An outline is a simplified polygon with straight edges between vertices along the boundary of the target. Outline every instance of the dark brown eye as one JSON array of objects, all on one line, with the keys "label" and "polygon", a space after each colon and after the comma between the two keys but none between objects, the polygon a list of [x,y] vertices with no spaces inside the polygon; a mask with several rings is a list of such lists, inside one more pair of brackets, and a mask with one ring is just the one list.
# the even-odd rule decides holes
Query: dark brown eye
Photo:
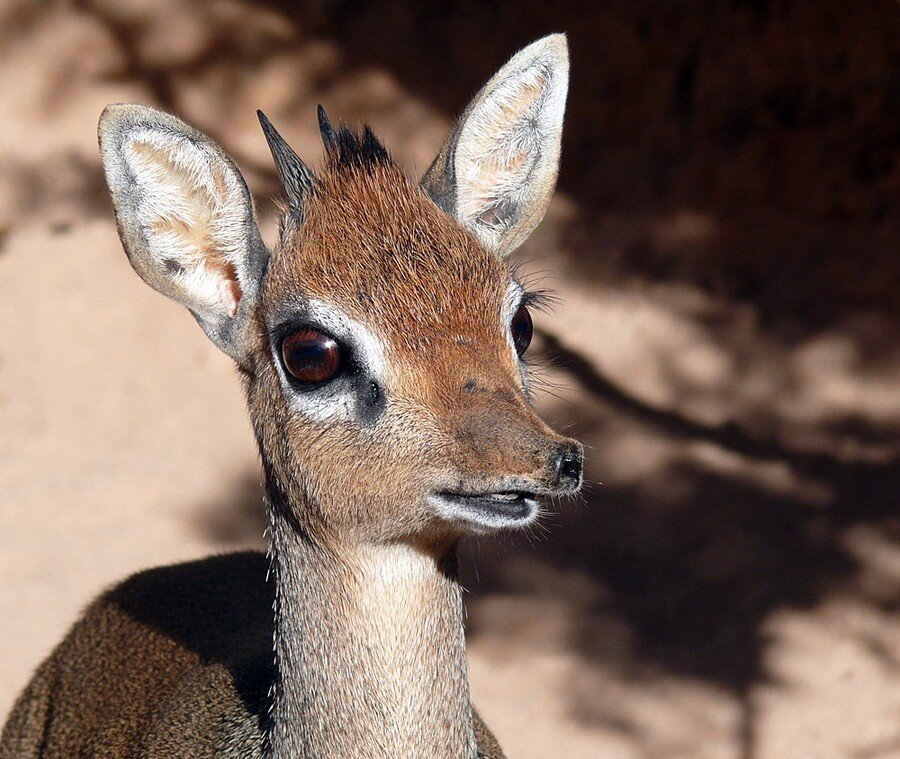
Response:
[{"label": "dark brown eye", "polygon": [[305,383],[321,383],[332,379],[338,372],[341,362],[341,354],[340,347],[334,339],[327,335],[312,329],[301,329],[290,334],[283,340],[281,348],[284,366],[295,379]]},{"label": "dark brown eye", "polygon": [[531,316],[526,306],[520,305],[511,322],[511,331],[513,342],[519,356],[523,355],[529,346],[531,342],[533,334],[533,324]]}]

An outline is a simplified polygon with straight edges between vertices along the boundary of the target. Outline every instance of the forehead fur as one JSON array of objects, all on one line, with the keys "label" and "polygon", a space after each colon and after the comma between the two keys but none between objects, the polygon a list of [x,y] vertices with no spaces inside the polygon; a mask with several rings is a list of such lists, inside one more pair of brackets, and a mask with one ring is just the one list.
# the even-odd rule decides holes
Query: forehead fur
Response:
[{"label": "forehead fur", "polygon": [[414,350],[441,336],[465,343],[501,336],[499,314],[509,279],[509,270],[502,260],[485,250],[477,240],[436,206],[425,193],[396,166],[368,129],[361,138],[341,129],[337,143],[330,148],[325,170],[304,205],[302,222],[290,229],[270,262],[265,299],[268,308],[278,310],[305,296],[331,301],[357,319],[377,326],[394,346]]}]

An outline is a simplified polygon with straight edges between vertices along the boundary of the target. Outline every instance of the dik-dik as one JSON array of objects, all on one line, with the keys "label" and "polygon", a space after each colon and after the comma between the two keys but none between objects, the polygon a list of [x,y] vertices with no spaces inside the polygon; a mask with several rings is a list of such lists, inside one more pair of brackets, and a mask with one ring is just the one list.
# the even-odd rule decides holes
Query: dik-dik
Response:
[{"label": "dik-dik", "polygon": [[542,219],[555,185],[568,77],[567,46],[562,34],[540,39],[514,56],[476,96],[419,184],[407,177],[369,129],[334,128],[320,108],[319,119],[326,157],[322,170],[313,173],[260,113],[285,198],[277,245],[270,252],[260,237],[248,188],[232,160],[211,140],[172,116],[138,105],[110,105],[99,120],[101,154],[123,246],[134,269],[152,287],[186,306],[212,341],[235,360],[242,379],[264,470],[271,558],[248,552],[140,573],[99,598],[39,669],[16,704],[0,739],[2,758],[49,757],[271,757],[275,759],[397,759],[501,757],[502,752],[471,706],[455,549],[463,535],[523,528],[539,515],[538,497],[574,493],[581,484],[582,450],[576,442],[553,433],[538,417],[530,404],[528,370],[522,360],[532,335],[529,292],[515,278],[506,259]]}]

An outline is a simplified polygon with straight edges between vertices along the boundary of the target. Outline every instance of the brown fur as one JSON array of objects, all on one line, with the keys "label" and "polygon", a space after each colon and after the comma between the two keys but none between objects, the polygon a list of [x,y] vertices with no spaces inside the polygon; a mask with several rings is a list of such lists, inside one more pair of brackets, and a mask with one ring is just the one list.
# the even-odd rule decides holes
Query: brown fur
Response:
[{"label": "brown fur", "polygon": [[[571,493],[580,483],[580,447],[546,427],[528,402],[525,371],[511,343],[512,293],[518,291],[503,255],[534,226],[546,209],[555,175],[567,72],[564,39],[554,35],[523,50],[487,84],[467,112],[490,116],[456,128],[422,189],[404,175],[370,131],[335,130],[319,111],[328,162],[315,178],[263,117],[261,121],[289,195],[278,248],[270,254],[261,243],[245,181],[221,147],[173,117],[139,106],[111,106],[100,119],[101,150],[124,246],[135,269],[152,286],[189,307],[207,334],[240,365],[266,477],[273,583],[266,584],[264,560],[254,553],[223,557],[139,574],[100,598],[39,670],[17,703],[0,740],[0,756],[5,757],[271,757],[279,759],[467,759],[503,756],[469,701],[461,591],[456,574],[456,544],[465,531],[528,523],[495,521],[510,499],[490,493]],[[332,319],[331,329],[348,331],[365,360],[324,388],[296,387],[287,379],[279,354],[281,335],[307,318]],[[471,219],[454,219],[453,151],[487,164],[492,130],[524,152],[495,183],[475,183],[485,198],[461,198],[479,212]]]},{"label": "brown fur", "polygon": [[[497,313],[510,280],[508,267],[449,219],[390,162],[365,169],[331,164],[306,207],[302,230],[272,256],[258,310],[249,405],[265,461],[282,489],[293,521],[350,562],[357,546],[368,541],[424,536],[425,552],[446,555],[458,538],[421,506],[421,492],[450,468],[474,490],[494,472],[547,479],[547,451],[560,440],[545,427],[528,404]],[[15,707],[0,741],[1,757],[167,757],[184,755],[186,733],[191,734],[190,756],[261,756],[272,676],[272,589],[264,584],[265,567],[261,555],[236,555],[138,574],[94,603],[34,678]],[[290,412],[273,367],[265,319],[299,297],[326,298],[385,338],[393,399],[398,408],[373,431],[345,424],[312,431]],[[472,728],[483,757],[501,757],[503,753],[476,714]],[[396,608],[371,608],[364,621],[373,630],[391,630]],[[414,699],[434,699],[433,685],[409,681],[403,687]],[[321,609],[356,603],[345,588],[341,604],[334,597],[313,599]],[[428,654],[434,663],[447,658],[439,640]],[[297,635],[313,640],[323,632],[312,624]],[[479,392],[468,393],[465,385],[474,379]],[[309,585],[310,566],[297,582]],[[362,471],[366,477],[344,477],[344,473]],[[441,605],[428,614],[439,620]],[[327,636],[334,658],[336,640]],[[341,730],[353,735],[349,722]]]},{"label": "brown fur", "polygon": [[[421,495],[454,471],[451,487],[463,482],[470,490],[487,489],[495,471],[549,483],[548,453],[565,439],[555,435],[537,416],[525,397],[519,368],[507,342],[499,309],[512,276],[506,262],[489,252],[445,214],[390,161],[382,161],[366,169],[331,162],[307,204],[302,227],[272,256],[262,294],[260,320],[283,311],[303,297],[317,297],[335,304],[384,340],[392,399],[397,407],[373,431],[353,425],[335,425],[309,436],[306,422],[291,414],[272,364],[266,325],[260,325],[256,350],[257,380],[251,389],[250,406],[266,458],[317,493],[320,518],[303,525],[313,531],[325,521],[343,540],[405,537],[429,529],[444,529],[423,506]],[[342,477],[347,471],[366,471],[364,480]],[[466,392],[466,384],[474,379],[478,393]]]},{"label": "brown fur", "polygon": [[[539,420],[524,396],[519,369],[512,357],[499,313],[511,277],[507,264],[487,251],[440,210],[389,160],[380,160],[367,166],[330,161],[305,205],[303,221],[272,256],[262,292],[249,404],[263,455],[283,491],[282,497],[301,532],[342,557],[320,586],[315,582],[323,557],[295,564],[295,556],[307,550],[302,542],[280,552],[283,574],[296,573],[298,582],[285,582],[284,587],[302,587],[300,599],[286,598],[280,605],[293,611],[289,617],[308,621],[293,637],[313,642],[334,617],[314,622],[318,608],[352,609],[344,629],[368,626],[367,641],[379,629],[394,640],[421,639],[417,653],[424,661],[404,662],[402,654],[385,650],[385,671],[396,671],[403,687],[390,701],[410,699],[453,709],[453,695],[441,692],[464,643],[443,632],[429,643],[401,620],[430,620],[430,630],[462,630],[458,589],[431,558],[425,576],[407,576],[402,585],[422,588],[417,612],[359,600],[352,583],[329,581],[347,565],[357,566],[362,547],[374,541],[415,541],[429,557],[451,554],[459,535],[427,509],[421,496],[454,472],[450,486],[487,489],[496,472],[549,482],[548,453],[562,441]],[[391,408],[373,429],[352,424],[314,425],[292,413],[272,363],[268,331],[276,314],[286,314],[305,297],[328,300],[384,340]],[[375,715],[366,716],[360,697],[344,724],[349,746],[355,725],[364,734]],[[369,692],[376,684],[362,685],[367,673],[359,671],[355,679],[341,684],[342,704],[349,694]],[[428,733],[417,740],[423,756],[439,756],[444,737]],[[329,635],[329,661],[342,661],[340,630]],[[437,686],[422,681],[422,667],[445,671]],[[482,723],[476,721],[480,739],[494,745]],[[474,379],[480,392],[468,393],[465,386]],[[346,661],[354,660],[352,641],[347,643]],[[291,679],[308,683],[317,673]],[[346,477],[346,472],[365,472],[365,477]],[[404,562],[398,547],[394,565]]]},{"label": "brown fur", "polygon": [[[155,759],[262,756],[263,730],[270,706],[268,694],[272,682],[273,584],[266,581],[268,562],[260,553],[239,553],[145,571],[126,580],[96,600],[37,672],[14,706],[0,738],[0,759],[100,757],[107,759]],[[502,759],[503,753],[477,714],[473,717],[481,756],[485,759]],[[190,753],[185,753],[185,735],[191,736]]]}]

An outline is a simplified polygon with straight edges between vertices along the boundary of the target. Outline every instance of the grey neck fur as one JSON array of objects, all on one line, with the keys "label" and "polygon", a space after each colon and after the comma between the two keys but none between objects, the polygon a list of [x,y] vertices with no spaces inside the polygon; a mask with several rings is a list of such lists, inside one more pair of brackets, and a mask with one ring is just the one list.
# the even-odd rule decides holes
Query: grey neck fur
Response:
[{"label": "grey neck fur", "polygon": [[277,673],[268,743],[270,759],[388,759],[435,757],[450,759],[473,759],[477,756],[468,684],[461,592],[456,575],[455,548],[444,560],[406,543],[328,547],[311,540],[282,509],[270,508],[271,545],[276,581],[275,649]]}]

